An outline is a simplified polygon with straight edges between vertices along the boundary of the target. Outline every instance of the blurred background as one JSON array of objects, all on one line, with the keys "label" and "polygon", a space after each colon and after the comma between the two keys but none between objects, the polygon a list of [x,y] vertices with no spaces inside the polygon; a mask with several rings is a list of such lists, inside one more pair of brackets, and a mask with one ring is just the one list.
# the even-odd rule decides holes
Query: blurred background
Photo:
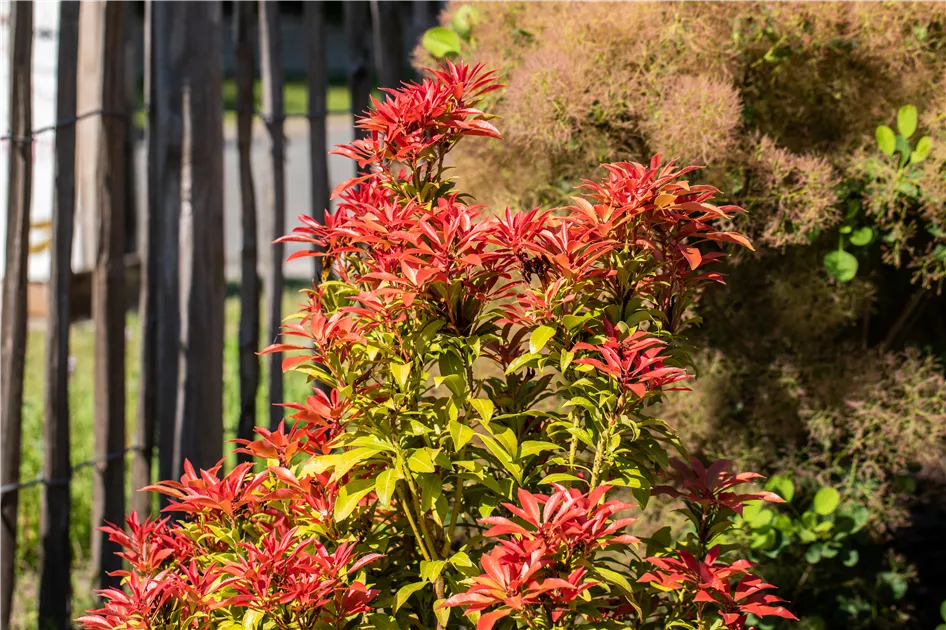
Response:
[{"label": "blurred background", "polygon": [[[307,384],[280,376],[278,355],[256,357],[322,271],[308,258],[285,262],[293,249],[270,245],[306,215],[322,220],[333,186],[354,174],[352,162],[326,152],[355,138],[352,113],[365,110],[379,86],[393,86],[448,57],[499,69],[507,88],[485,102],[505,140],[469,140],[453,153],[459,187],[493,210],[560,206],[601,162],[646,161],[655,153],[705,167],[690,180],[717,186],[727,201],[749,211],[733,221],[757,247],[727,261],[727,285],[707,289],[692,314],[699,375],[690,392],[677,392],[659,410],[693,455],[735,459],[737,468],[761,471],[787,504],[745,512],[738,539],[808,628],[933,628],[946,623],[943,528],[946,512],[946,303],[946,3],[586,2],[23,2],[0,1],[0,197],[3,201],[2,422],[2,583],[4,628],[69,627],[51,602],[71,598],[75,612],[94,604],[92,589],[108,583],[114,548],[93,531],[100,521],[156,512],[158,499],[131,490],[179,474],[185,458],[207,468],[228,455],[226,441],[282,420],[275,403],[307,396]],[[671,505],[657,505],[646,522],[667,522]]]}]

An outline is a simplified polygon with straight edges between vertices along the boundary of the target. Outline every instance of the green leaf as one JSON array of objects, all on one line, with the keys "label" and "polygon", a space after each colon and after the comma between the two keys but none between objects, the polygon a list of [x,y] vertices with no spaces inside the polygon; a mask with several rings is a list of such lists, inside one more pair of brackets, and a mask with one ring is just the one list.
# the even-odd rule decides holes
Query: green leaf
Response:
[{"label": "green leaf", "polygon": [[560,448],[558,444],[542,441],[526,441],[521,444],[519,449],[521,458],[532,456],[547,450],[557,450]]},{"label": "green leaf", "polygon": [[824,487],[819,490],[814,497],[813,506],[816,513],[823,516],[831,514],[836,510],[840,503],[840,494],[834,487]]},{"label": "green leaf", "polygon": [[461,43],[460,36],[452,30],[442,27],[435,27],[426,31],[423,36],[421,44],[434,57],[440,59],[446,58],[447,56],[459,54]]},{"label": "green leaf", "polygon": [[427,582],[416,582],[418,583],[408,584],[400,588],[395,595],[394,606],[393,611],[397,612],[400,608],[414,592],[422,589],[426,586]]},{"label": "green leaf", "polygon": [[438,368],[442,377],[447,377],[451,375],[463,375],[465,372],[465,366],[461,358],[454,351],[448,351],[441,354],[438,360]]},{"label": "green leaf", "polygon": [[501,445],[511,458],[514,458],[519,448],[518,442],[514,431],[507,427],[497,427],[499,428],[488,427],[487,430]]},{"label": "green leaf", "polygon": [[371,447],[358,447],[337,455],[328,456],[326,459],[332,462],[334,470],[334,476],[336,479],[342,477],[355,466],[378,454],[382,449]]},{"label": "green leaf", "polygon": [[457,568],[465,568],[474,567],[473,563],[469,557],[466,553],[462,551],[458,551],[449,558],[450,563]]},{"label": "green leaf", "polygon": [[882,152],[889,156],[894,154],[896,143],[896,137],[893,131],[890,127],[883,125],[876,127],[876,138],[878,146]]},{"label": "green leaf", "polygon": [[866,246],[873,240],[874,232],[872,228],[868,226],[865,226],[853,231],[850,237],[851,244],[858,246]]},{"label": "green leaf", "polygon": [[774,492],[784,499],[787,502],[791,502],[795,491],[793,482],[786,477],[779,475],[774,475],[769,479],[765,485],[765,489]]},{"label": "green leaf", "polygon": [[542,325],[538,327],[531,333],[529,346],[530,348],[530,352],[534,354],[540,352],[554,335],[555,333],[555,329],[551,327]]},{"label": "green leaf", "polygon": [[843,565],[850,568],[854,566],[858,563],[859,559],[859,552],[855,549],[847,549],[842,561]]},{"label": "green leaf", "polygon": [[858,260],[851,254],[842,250],[834,250],[825,255],[823,263],[828,274],[836,280],[843,283],[848,282],[856,276],[858,268]]},{"label": "green leaf", "polygon": [[581,316],[569,314],[564,316],[562,320],[563,323],[567,329],[567,330],[571,331],[578,326],[582,324],[593,316],[589,314],[581,315]]},{"label": "green leaf", "polygon": [[424,474],[419,479],[419,483],[421,491],[421,504],[423,512],[428,512],[433,508],[434,504],[441,495],[443,490],[443,483],[439,476],[432,474]]},{"label": "green leaf", "polygon": [[605,581],[618,586],[628,594],[633,594],[633,588],[627,579],[623,575],[612,570],[601,567],[595,567],[595,572],[602,577]]},{"label": "green leaf", "polygon": [[376,483],[376,491],[378,495],[379,502],[384,506],[389,505],[395,493],[397,481],[400,479],[400,470],[395,466],[391,466],[378,475]]},{"label": "green leaf", "polygon": [[411,370],[411,364],[390,363],[390,367],[392,374],[402,391],[405,389]]},{"label": "green leaf", "polygon": [[488,425],[492,418],[495,409],[493,402],[487,399],[478,399],[469,399],[470,405],[478,412],[484,424]]},{"label": "green leaf", "polygon": [[433,607],[433,611],[438,621],[440,626],[445,628],[448,627],[448,623],[452,608],[448,607],[441,607],[441,604],[446,601],[446,598],[442,598],[435,601]]},{"label": "green leaf", "polygon": [[754,529],[766,528],[773,522],[775,515],[770,509],[761,509],[748,520],[750,526]]},{"label": "green leaf", "polygon": [[467,385],[463,376],[459,374],[453,374],[443,377],[442,382],[451,392],[456,398],[461,398],[465,396],[467,392]]},{"label": "green leaf", "polygon": [[910,138],[916,130],[917,126],[917,108],[912,105],[907,105],[900,108],[897,117],[897,127],[900,134],[905,138]]},{"label": "green leaf", "polygon": [[941,617],[945,623],[946,621],[946,600],[945,600],[941,603],[940,610]]},{"label": "green leaf", "polygon": [[245,612],[242,619],[242,628],[245,630],[254,630],[259,624],[263,617],[263,611],[255,610],[250,609]]},{"label": "green leaf", "polygon": [[575,353],[571,351],[567,350],[563,350],[560,355],[560,371],[565,372],[574,359]]},{"label": "green leaf", "polygon": [[899,135],[896,138],[895,152],[901,153],[901,166],[905,165],[907,161],[910,158],[912,151],[909,143],[903,136]]},{"label": "green leaf", "polygon": [[806,551],[805,555],[806,561],[810,564],[817,564],[821,559],[821,547],[820,543],[815,543],[809,547]]},{"label": "green leaf", "polygon": [[448,424],[448,429],[454,445],[455,452],[459,452],[473,437],[475,433],[472,428],[462,424],[456,420],[451,420]]},{"label": "green leaf", "polygon": [[498,440],[491,435],[483,434],[478,434],[481,440],[488,450],[496,459],[513,477],[520,486],[522,483],[522,468],[513,459],[509,452],[505,450]]},{"label": "green leaf", "polygon": [[540,358],[541,355],[533,353],[527,353],[522,355],[521,355],[512,361],[505,371],[507,375],[514,372],[528,363],[533,360]]},{"label": "green leaf", "polygon": [[465,4],[458,9],[451,20],[451,27],[462,39],[469,39],[473,28],[479,21],[479,13],[475,7],[469,4]]},{"label": "green leaf", "polygon": [[419,574],[421,578],[430,582],[434,582],[438,578],[446,564],[446,561],[438,560],[436,561],[421,561]]},{"label": "green leaf", "polygon": [[[918,198],[920,194],[919,188],[913,183],[906,181],[899,181],[894,189],[903,194],[914,198]],[[892,236],[891,242],[896,240],[896,236]]]},{"label": "green leaf", "polygon": [[399,630],[399,627],[395,618],[390,615],[388,615],[381,613],[374,613],[368,617],[368,621],[375,630]]},{"label": "green leaf", "polygon": [[419,473],[431,473],[435,472],[435,467],[432,458],[426,449],[417,449],[408,457],[407,464],[409,469],[414,472]]},{"label": "green leaf", "polygon": [[884,572],[878,574],[878,578],[888,586],[891,590],[895,600],[903,599],[908,589],[908,584],[905,578],[899,574],[892,572]]},{"label": "green leaf", "polygon": [[916,163],[921,162],[927,158],[932,148],[932,139],[928,136],[923,136],[918,140],[914,149],[910,157],[910,163]]},{"label": "green leaf", "polygon": [[371,478],[365,479],[357,479],[350,482],[340,489],[337,497],[334,512],[334,518],[336,522],[342,521],[352,513],[361,499],[374,489],[376,479]]}]

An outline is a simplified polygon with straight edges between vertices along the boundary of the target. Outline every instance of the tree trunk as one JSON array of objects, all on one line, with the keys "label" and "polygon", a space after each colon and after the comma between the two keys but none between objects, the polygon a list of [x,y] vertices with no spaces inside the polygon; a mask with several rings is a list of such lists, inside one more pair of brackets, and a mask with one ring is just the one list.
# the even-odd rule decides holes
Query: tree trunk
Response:
[{"label": "tree trunk", "polygon": [[390,88],[395,88],[399,87],[404,78],[404,53],[403,22],[402,17],[403,7],[401,2],[394,0],[371,0],[371,12],[374,39],[375,65],[378,71],[379,86]]},{"label": "tree trunk", "polygon": [[[368,108],[372,82],[371,41],[370,3],[366,0],[354,0],[344,3],[344,15],[346,36],[349,56],[348,81],[351,94],[351,109],[354,120],[360,117]],[[354,133],[356,138],[363,138],[367,135],[365,131],[356,127]]]},{"label": "tree trunk", "polygon": [[199,468],[211,468],[223,457],[223,340],[225,291],[223,249],[223,170],[221,34],[221,5],[219,1],[182,3],[179,8],[184,18],[174,23],[183,29],[186,50],[181,67],[183,127],[182,141],[180,246],[181,346],[175,431],[175,468],[180,469],[187,459]]},{"label": "tree trunk", "polygon": [[[97,42],[101,73],[100,107],[105,113],[100,118],[101,138],[96,156],[96,182],[100,204],[96,264],[93,276],[93,317],[95,328],[95,441],[97,462],[94,476],[92,522],[94,528],[110,523],[122,523],[125,515],[125,462],[123,453],[126,443],[125,412],[125,317],[126,309],[124,255],[125,247],[125,174],[124,145],[127,126],[124,116],[110,113],[125,112],[124,79],[124,47],[125,3],[114,0],[89,7],[101,22],[102,41]],[[100,588],[118,587],[122,578],[107,574],[122,569],[122,560],[114,554],[122,549],[97,529],[93,532],[92,556]]]},{"label": "tree trunk", "polygon": [[[256,424],[256,398],[259,385],[260,362],[258,357],[260,326],[260,287],[258,269],[258,249],[257,216],[251,157],[254,111],[254,60],[252,34],[254,20],[253,3],[241,2],[234,5],[237,70],[237,123],[242,229],[240,315],[238,339],[240,396],[239,439],[253,440],[253,430]],[[246,454],[239,454],[239,462],[251,461],[252,457]]]},{"label": "tree trunk", "polygon": [[[267,122],[270,140],[272,173],[267,238],[271,242],[285,234],[285,203],[283,62],[278,3],[261,1],[259,8],[261,65],[263,89],[263,107]],[[264,281],[267,316],[267,332],[270,344],[279,338],[281,323],[281,302],[284,284],[283,272],[284,246],[280,244],[272,244]],[[269,373],[269,427],[274,430],[283,419],[282,407],[276,406],[283,402],[282,353],[266,354]]]},{"label": "tree trunk", "polygon": [[[66,630],[71,624],[71,550],[69,542],[71,466],[68,388],[69,375],[70,283],[75,201],[75,178],[76,134],[74,125],[65,125],[57,130],[55,141],[55,198],[52,221],[53,225],[51,267],[48,294],[49,299],[46,336],[46,370],[44,422],[45,426],[44,477],[47,481],[43,493],[40,535],[42,542],[38,622],[40,629]],[[76,115],[79,1],[66,0],[60,3],[57,104],[57,120],[69,120]]]},{"label": "tree trunk", "polygon": [[31,80],[33,17],[33,3],[29,1],[11,3],[10,24],[12,44],[10,48],[10,129],[12,137],[9,142],[6,254],[2,299],[2,323],[0,329],[0,431],[2,435],[0,466],[0,518],[0,582],[2,589],[0,600],[0,625],[6,629],[9,625],[14,591],[17,515],[19,494],[17,489],[8,485],[19,483],[20,477],[23,383],[26,343],[27,291],[27,262],[32,171],[31,110]]}]

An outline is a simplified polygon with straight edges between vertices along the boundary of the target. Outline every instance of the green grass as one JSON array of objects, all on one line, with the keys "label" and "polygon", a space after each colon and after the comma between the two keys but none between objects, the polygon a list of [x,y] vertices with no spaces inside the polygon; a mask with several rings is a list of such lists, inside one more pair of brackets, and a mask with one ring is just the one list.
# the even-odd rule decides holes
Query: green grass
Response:
[{"label": "green grass", "polygon": [[[94,331],[90,321],[73,324],[70,337],[70,352],[75,365],[70,381],[71,457],[73,465],[94,458],[94,409],[93,405],[94,347]],[[39,515],[42,488],[38,485],[21,490],[18,517],[17,579],[14,628],[35,628],[37,568],[40,547],[39,532]],[[24,388],[23,449],[21,480],[26,481],[36,478],[42,467],[43,453],[43,411],[45,334],[43,330],[30,330],[28,337]],[[74,584],[74,611],[76,615],[93,603],[88,565],[91,530],[90,515],[92,499],[92,468],[85,467],[74,474],[71,492],[71,519],[70,538],[73,550]],[[237,336],[240,303],[236,297],[227,298],[225,315],[224,382],[224,420],[227,439],[234,437],[239,415],[238,357]],[[132,444],[135,434],[135,412],[137,404],[140,345],[139,319],[136,313],[129,313],[126,325],[126,391],[127,443]],[[284,382],[286,400],[301,401],[311,390],[301,374],[286,375]],[[257,400],[257,422],[268,423],[266,390],[262,385]],[[283,302],[283,313],[297,311],[304,298],[299,293],[286,293]],[[125,498],[130,501],[131,492],[129,479]],[[260,381],[263,386],[267,381],[264,369]],[[225,453],[231,451],[232,445],[224,444]],[[266,343],[267,335],[261,334],[261,342]]]},{"label": "green grass", "polygon": [[[284,109],[287,114],[304,114],[308,112],[308,91],[304,80],[287,80],[284,86]],[[329,84],[327,99],[327,111],[331,114],[347,114],[351,108],[351,99],[349,89],[345,84]],[[232,124],[236,119],[236,101],[237,91],[235,79],[224,79],[222,87],[224,107],[224,121]],[[259,111],[262,107],[262,83],[257,79],[254,86],[254,108]],[[143,129],[147,127],[147,113],[139,110],[136,114],[136,127]],[[379,96],[380,92],[375,91],[374,96]]]},{"label": "green grass", "polygon": [[[286,81],[284,88],[284,109],[287,114],[308,113],[308,93],[305,81]],[[333,84],[329,86],[327,102],[327,110],[331,113],[346,113],[350,111],[351,105],[350,93],[346,85]],[[235,119],[235,114],[237,89],[235,79],[225,79],[223,83],[223,96],[226,119]],[[262,83],[257,79],[254,88],[254,96],[255,108],[258,110],[262,108]]]}]

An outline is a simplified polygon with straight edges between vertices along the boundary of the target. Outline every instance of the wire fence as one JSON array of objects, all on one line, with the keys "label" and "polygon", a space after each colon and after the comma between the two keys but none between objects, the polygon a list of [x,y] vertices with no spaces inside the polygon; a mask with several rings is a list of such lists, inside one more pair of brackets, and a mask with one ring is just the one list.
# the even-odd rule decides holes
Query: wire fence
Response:
[{"label": "wire fence", "polygon": [[[0,137],[0,141],[21,142],[31,141],[36,137],[43,134],[56,131],[63,127],[73,125],[84,119],[94,117],[99,115],[126,118],[139,113],[150,113],[150,106],[146,104],[133,109],[130,113],[118,111],[107,111],[100,109],[92,110],[75,116],[60,120],[52,124],[34,129],[26,136],[18,136],[8,132]],[[338,115],[351,114],[350,110],[316,110],[312,112],[289,112],[278,116],[272,115],[257,109],[248,110],[268,127],[277,122],[293,119],[321,119],[334,114]],[[239,114],[248,111],[241,108],[224,108],[222,112]]]},{"label": "wire fence", "polygon": [[[123,457],[132,452],[143,452],[144,446],[133,444],[120,451],[113,452],[97,457],[88,459],[71,466],[69,477],[60,477],[46,480],[41,472],[31,480],[0,486],[0,496],[36,486],[63,486],[70,483],[72,476],[83,469],[107,463]],[[139,113],[151,113],[150,105],[144,104],[128,112],[99,109],[91,110],[78,115],[59,120],[52,124],[32,129],[28,135],[24,136],[15,135],[10,132],[0,136],[0,142],[9,142],[13,143],[32,142],[37,136],[56,131],[61,128],[77,124],[79,121],[97,116],[109,116],[127,119]],[[304,119],[313,120],[322,119],[332,114],[351,114],[350,110],[316,110],[312,112],[291,112],[276,116],[257,109],[253,109],[249,112],[262,121],[268,129],[277,122],[293,119]],[[235,439],[238,435],[237,429],[227,429],[225,435],[226,440]],[[248,110],[241,108],[223,108],[224,113],[244,113]],[[153,449],[156,456],[157,449]]]},{"label": "wire fence", "polygon": [[[52,486],[63,486],[69,484],[76,473],[84,469],[107,463],[123,457],[132,452],[144,452],[144,446],[133,444],[120,451],[113,452],[97,457],[88,459],[71,466],[69,477],[60,477],[52,479],[45,479],[41,471],[36,477],[31,480],[0,486],[0,496],[39,485]],[[224,437],[228,441],[238,437],[237,429],[227,429]],[[157,456],[157,448],[153,448],[153,457]]]}]

